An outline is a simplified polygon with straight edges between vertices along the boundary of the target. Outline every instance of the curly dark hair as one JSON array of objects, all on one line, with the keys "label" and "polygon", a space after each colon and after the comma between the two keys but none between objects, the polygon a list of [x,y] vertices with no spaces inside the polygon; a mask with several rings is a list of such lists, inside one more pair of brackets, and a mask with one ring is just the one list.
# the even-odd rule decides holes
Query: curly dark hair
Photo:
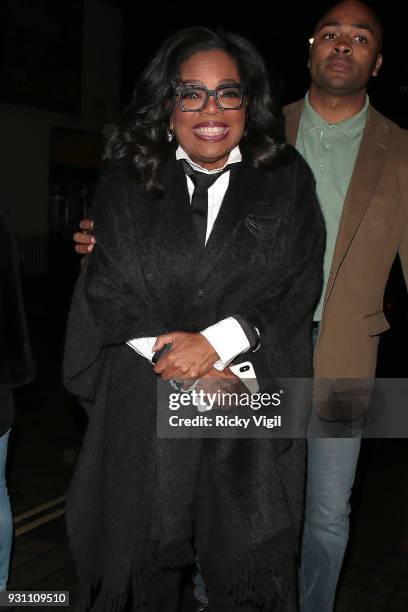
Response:
[{"label": "curly dark hair", "polygon": [[265,62],[251,43],[241,36],[231,33],[215,32],[203,27],[192,27],[176,32],[164,41],[138,80],[130,103],[121,116],[116,129],[107,144],[105,157],[112,164],[126,164],[138,175],[147,191],[160,195],[164,192],[159,179],[160,166],[174,151],[178,143],[168,142],[168,129],[175,102],[175,88],[179,82],[179,68],[184,61],[199,51],[224,50],[236,63],[241,81],[247,92],[247,111],[245,131],[239,144],[243,159],[254,167],[270,168],[275,165],[280,153],[285,149],[283,114],[272,92]]}]

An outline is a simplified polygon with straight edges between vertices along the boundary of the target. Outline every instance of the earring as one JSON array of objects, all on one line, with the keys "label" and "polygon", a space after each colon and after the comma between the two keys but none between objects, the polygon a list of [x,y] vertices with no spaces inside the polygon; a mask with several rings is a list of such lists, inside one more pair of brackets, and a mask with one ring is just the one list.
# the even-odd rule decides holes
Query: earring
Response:
[{"label": "earring", "polygon": [[168,128],[167,133],[167,138],[169,143],[172,142],[172,141],[174,137],[174,133],[172,129]]}]

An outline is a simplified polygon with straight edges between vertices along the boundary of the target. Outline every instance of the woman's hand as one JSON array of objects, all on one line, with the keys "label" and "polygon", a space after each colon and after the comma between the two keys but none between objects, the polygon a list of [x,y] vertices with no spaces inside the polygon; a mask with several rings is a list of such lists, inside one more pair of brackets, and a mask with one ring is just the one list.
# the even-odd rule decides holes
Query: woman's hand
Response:
[{"label": "woman's hand", "polygon": [[92,252],[96,239],[92,233],[93,227],[93,222],[90,218],[86,218],[80,221],[79,226],[82,231],[74,233],[73,238],[75,245],[75,251],[78,253],[83,255]]},{"label": "woman's hand", "polygon": [[218,354],[204,336],[199,333],[172,332],[158,336],[152,351],[158,351],[167,344],[172,344],[171,350],[162,357],[157,363],[154,368],[155,372],[160,375],[162,379],[167,380],[174,378],[181,380],[190,379],[196,379],[201,377],[208,373],[219,358]]}]

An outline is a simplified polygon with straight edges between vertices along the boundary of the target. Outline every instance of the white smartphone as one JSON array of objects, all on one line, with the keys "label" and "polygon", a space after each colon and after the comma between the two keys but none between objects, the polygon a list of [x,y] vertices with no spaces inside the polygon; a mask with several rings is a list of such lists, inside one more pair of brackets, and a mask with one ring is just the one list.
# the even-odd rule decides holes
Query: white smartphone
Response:
[{"label": "white smartphone", "polygon": [[256,377],[255,371],[253,366],[251,362],[247,361],[236,365],[229,365],[230,369],[236,376],[240,378],[242,382],[248,389],[251,394],[258,393],[259,387]]}]

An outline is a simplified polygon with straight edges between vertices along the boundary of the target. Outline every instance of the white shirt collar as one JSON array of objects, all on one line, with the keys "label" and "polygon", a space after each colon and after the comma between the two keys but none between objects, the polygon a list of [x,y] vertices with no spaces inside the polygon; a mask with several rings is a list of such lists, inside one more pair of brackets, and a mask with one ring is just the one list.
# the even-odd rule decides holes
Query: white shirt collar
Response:
[{"label": "white shirt collar", "polygon": [[188,162],[194,170],[209,174],[216,174],[222,171],[227,164],[237,163],[242,161],[242,156],[238,145],[231,151],[228,157],[227,161],[222,168],[218,168],[213,170],[208,170],[202,167],[196,163],[192,161],[188,155],[180,145],[179,145],[176,151],[176,160],[184,159],[188,161]]}]

